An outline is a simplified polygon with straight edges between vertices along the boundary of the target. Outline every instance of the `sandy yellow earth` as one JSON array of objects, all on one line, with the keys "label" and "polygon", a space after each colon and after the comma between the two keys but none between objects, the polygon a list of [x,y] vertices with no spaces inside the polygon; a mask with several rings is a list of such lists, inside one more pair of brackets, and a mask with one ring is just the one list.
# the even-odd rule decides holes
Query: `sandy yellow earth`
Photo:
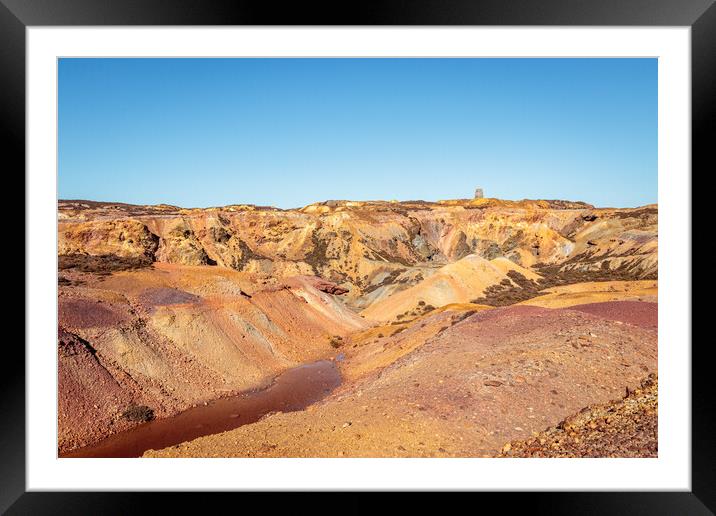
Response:
[{"label": "sandy yellow earth", "polygon": [[375,326],[363,331],[352,334],[346,339],[346,346],[341,348],[345,356],[345,361],[340,364],[343,377],[347,380],[352,380],[387,366],[421,346],[428,340],[456,321],[474,313],[493,308],[488,306],[469,303],[456,303],[443,306],[405,322]]},{"label": "sandy yellow earth", "polygon": [[420,303],[426,306],[439,307],[455,303],[466,303],[481,296],[487,287],[508,280],[507,271],[516,271],[531,280],[539,279],[539,275],[510,261],[503,257],[487,260],[477,255],[469,255],[457,261],[441,268],[434,274],[410,288],[401,291],[383,300],[374,303],[360,313],[367,319],[379,322],[387,322],[410,316],[412,312],[420,309]]},{"label": "sandy yellow earth", "polygon": [[623,281],[589,282],[551,288],[544,290],[544,294],[522,302],[518,304],[554,308],[562,308],[582,304],[611,301],[622,301],[629,300],[634,301],[657,302],[658,296],[658,282],[654,280],[643,280],[641,281]]}]

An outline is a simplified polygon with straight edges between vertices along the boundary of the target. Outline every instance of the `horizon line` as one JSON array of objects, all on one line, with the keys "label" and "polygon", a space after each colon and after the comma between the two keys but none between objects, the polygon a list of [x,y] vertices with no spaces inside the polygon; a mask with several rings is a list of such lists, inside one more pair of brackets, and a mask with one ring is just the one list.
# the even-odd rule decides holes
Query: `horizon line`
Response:
[{"label": "horizon line", "polygon": [[585,201],[553,198],[532,198],[512,199],[496,197],[485,197],[481,198],[460,198],[431,200],[417,199],[392,199],[388,200],[382,199],[367,199],[363,200],[351,199],[328,199],[317,201],[301,206],[286,208],[270,205],[266,205],[243,202],[219,205],[197,206],[185,206],[163,202],[151,204],[135,203],[122,201],[86,199],[57,199],[57,203],[90,203],[150,207],[157,207],[161,206],[186,210],[201,210],[218,209],[239,206],[243,206],[281,211],[290,211],[301,210],[311,206],[330,206],[326,203],[353,203],[418,204],[426,204],[445,205],[443,203],[459,201],[468,202],[481,200],[488,201],[504,201],[512,203],[531,202],[565,202],[585,205],[585,209],[637,209],[652,206],[658,206],[658,202],[632,206],[598,206]]}]

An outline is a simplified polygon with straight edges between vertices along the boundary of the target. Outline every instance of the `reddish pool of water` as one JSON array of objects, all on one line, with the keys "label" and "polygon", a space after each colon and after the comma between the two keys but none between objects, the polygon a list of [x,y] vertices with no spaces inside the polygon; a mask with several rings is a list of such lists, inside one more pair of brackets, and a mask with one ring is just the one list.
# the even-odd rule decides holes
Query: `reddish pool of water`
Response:
[{"label": "reddish pool of water", "polygon": [[172,417],[153,421],[111,436],[99,443],[63,454],[61,458],[90,457],[110,458],[125,457],[140,457],[147,449],[161,449],[203,436],[227,431],[258,420],[269,412],[287,412],[300,410],[323,398],[341,383],[340,374],[334,362],[325,360],[290,369],[277,377],[272,385],[265,389],[211,402],[204,406],[194,407]]}]

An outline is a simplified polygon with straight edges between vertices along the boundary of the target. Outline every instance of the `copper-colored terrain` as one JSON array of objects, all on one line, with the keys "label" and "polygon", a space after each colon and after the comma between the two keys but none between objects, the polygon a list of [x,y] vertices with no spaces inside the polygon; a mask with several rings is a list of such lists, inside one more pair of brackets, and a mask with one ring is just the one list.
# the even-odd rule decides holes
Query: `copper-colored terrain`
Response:
[{"label": "copper-colored terrain", "polygon": [[[341,373],[342,384],[317,402],[292,412],[269,412],[259,420],[228,426],[228,431],[145,452],[145,456],[250,456],[325,457],[498,456],[507,443],[528,439],[587,407],[610,402],[657,371],[657,208],[605,209],[564,201],[509,201],[477,199],[435,202],[370,202],[330,201],[292,210],[242,205],[202,209],[70,201],[59,203],[59,318],[58,341],[59,387],[59,454],[64,455],[103,442],[108,436],[172,417],[190,408],[269,386],[278,375],[303,364],[331,358]],[[654,455],[651,443],[642,452],[626,445],[627,455]],[[605,453],[619,455],[617,447]]]}]

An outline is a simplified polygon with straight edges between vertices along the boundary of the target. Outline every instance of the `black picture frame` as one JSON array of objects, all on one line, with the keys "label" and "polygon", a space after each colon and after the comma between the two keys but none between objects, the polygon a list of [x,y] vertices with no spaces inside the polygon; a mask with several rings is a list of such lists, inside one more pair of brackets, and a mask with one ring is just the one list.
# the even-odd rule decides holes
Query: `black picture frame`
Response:
[{"label": "black picture frame", "polygon": [[[2,139],[6,144],[6,177],[25,169],[25,29],[30,26],[131,25],[422,25],[690,26],[692,31],[692,170],[715,170],[711,150],[716,140],[713,95],[716,91],[716,7],[713,0],[517,0],[423,0],[318,4],[288,3],[279,7],[267,1],[131,0],[0,0],[0,99]],[[716,460],[714,407],[708,351],[710,339],[694,343],[692,350],[692,492],[644,492],[481,494],[511,509],[523,505],[531,511],[555,514],[713,514],[716,509]],[[165,512],[173,505],[187,510],[195,501],[180,493],[27,493],[25,487],[25,355],[16,341],[5,343],[5,366],[0,381],[0,512],[11,514],[134,514],[150,507],[149,500],[158,497]],[[354,495],[341,511],[364,512],[372,509],[372,503]],[[422,496],[413,497],[413,502],[423,505]],[[242,503],[254,503],[251,496]]]}]

